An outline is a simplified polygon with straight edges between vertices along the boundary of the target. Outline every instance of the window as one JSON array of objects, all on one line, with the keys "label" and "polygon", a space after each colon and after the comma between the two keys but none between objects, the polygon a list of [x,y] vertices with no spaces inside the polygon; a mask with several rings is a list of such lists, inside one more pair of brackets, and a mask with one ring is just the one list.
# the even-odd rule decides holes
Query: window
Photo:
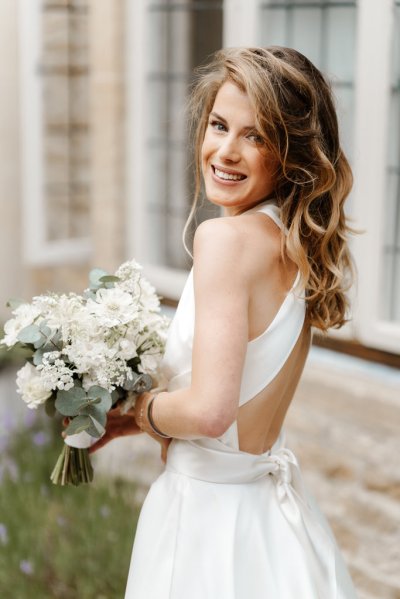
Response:
[{"label": "window", "polygon": [[395,1],[392,28],[392,51],[391,55],[390,108],[388,139],[387,168],[387,193],[385,199],[385,233],[383,249],[384,258],[383,273],[383,288],[381,312],[383,319],[400,323],[400,1]]},{"label": "window", "polygon": [[25,258],[28,263],[42,265],[83,261],[88,258],[90,250],[89,233],[89,179],[88,108],[87,104],[88,88],[87,9],[84,2],[72,1],[63,5],[57,2],[33,0],[20,0],[21,108],[23,207]]},{"label": "window", "polygon": [[261,3],[260,33],[261,45],[278,45],[292,47],[303,53],[330,79],[337,100],[343,146],[350,158],[353,152],[354,95],[353,91],[354,71],[356,15],[356,1],[311,0],[275,1]]},{"label": "window", "polygon": [[[130,138],[134,143],[128,159],[128,184],[131,208],[130,223],[135,223],[134,242],[129,251],[136,259],[145,264],[148,275],[161,293],[178,298],[184,274],[191,262],[183,247],[182,234],[192,201],[192,183],[193,179],[192,160],[187,134],[185,111],[188,88],[192,80],[194,67],[205,61],[210,54],[222,46],[222,3],[217,1],[181,0],[177,2],[164,0],[159,2],[142,0],[140,22],[136,2],[129,18],[133,28],[128,35],[132,40],[128,55],[136,54],[138,61],[132,60],[128,74],[131,93],[128,98],[132,118]],[[206,205],[199,213],[197,223],[215,212],[211,204]]]}]

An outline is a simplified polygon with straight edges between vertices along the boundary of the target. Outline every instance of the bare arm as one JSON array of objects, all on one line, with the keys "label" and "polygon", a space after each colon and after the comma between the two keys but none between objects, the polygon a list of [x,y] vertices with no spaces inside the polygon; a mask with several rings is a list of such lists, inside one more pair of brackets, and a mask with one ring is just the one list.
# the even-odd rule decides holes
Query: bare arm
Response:
[{"label": "bare arm", "polygon": [[[220,218],[203,222],[196,231],[194,242],[194,264],[193,268],[195,303],[195,322],[192,361],[192,378],[190,387],[171,392],[160,392],[153,406],[153,418],[159,429],[166,434],[179,438],[190,439],[203,436],[217,437],[223,434],[236,418],[239,400],[241,379],[248,339],[248,320],[249,284],[243,235],[231,218]],[[152,395],[145,393],[139,399],[134,410],[137,415],[142,406],[146,404]],[[144,422],[144,431],[149,429],[148,423]]]}]

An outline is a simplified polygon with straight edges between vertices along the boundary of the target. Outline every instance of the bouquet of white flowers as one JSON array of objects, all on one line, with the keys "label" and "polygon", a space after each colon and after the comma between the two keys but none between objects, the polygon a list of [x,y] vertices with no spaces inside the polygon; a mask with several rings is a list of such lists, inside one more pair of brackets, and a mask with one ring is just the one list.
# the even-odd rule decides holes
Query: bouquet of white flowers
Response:
[{"label": "bouquet of white flowers", "polygon": [[165,385],[160,366],[165,347],[169,319],[160,313],[160,303],[154,289],[141,273],[142,267],[134,259],[121,265],[113,276],[100,269],[91,270],[89,277],[90,286],[82,296],[72,293],[60,295],[52,294],[35,296],[30,304],[10,300],[9,305],[13,310],[13,318],[6,322],[4,329],[5,335],[0,342],[10,348],[18,344],[28,349],[29,356],[26,363],[17,374],[17,389],[30,409],[45,403],[46,412],[51,416],[58,413],[69,419],[64,446],[51,476],[53,484],[77,484],[92,481],[93,472],[87,449],[104,434],[108,410],[118,402],[124,412],[131,407],[137,394],[150,390],[155,382],[160,390]]}]

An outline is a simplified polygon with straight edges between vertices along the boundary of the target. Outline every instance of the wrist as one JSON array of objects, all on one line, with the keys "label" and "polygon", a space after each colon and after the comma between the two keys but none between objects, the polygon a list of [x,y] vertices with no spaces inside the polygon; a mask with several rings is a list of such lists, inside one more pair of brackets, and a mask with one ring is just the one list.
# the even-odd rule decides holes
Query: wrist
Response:
[{"label": "wrist", "polygon": [[153,433],[154,433],[161,437],[170,439],[172,437],[160,430],[154,419],[154,415],[153,411],[154,407],[154,403],[159,394],[157,393],[152,396],[149,400],[147,404],[147,408],[146,413],[147,421]]}]

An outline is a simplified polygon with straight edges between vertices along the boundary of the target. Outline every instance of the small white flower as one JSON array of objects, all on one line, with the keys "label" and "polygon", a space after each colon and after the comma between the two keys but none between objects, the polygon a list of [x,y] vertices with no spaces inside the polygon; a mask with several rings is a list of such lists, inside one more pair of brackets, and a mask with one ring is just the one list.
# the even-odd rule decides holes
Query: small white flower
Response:
[{"label": "small white flower", "polygon": [[154,311],[158,312],[160,309],[160,302],[155,289],[144,277],[142,277],[139,284],[141,289],[140,302],[146,311]]},{"label": "small white flower", "polygon": [[35,367],[28,362],[17,372],[17,392],[22,395],[22,399],[27,403],[28,407],[36,409],[39,405],[43,404],[53,393],[44,387],[42,380]]},{"label": "small white flower", "polygon": [[69,390],[74,386],[73,375],[74,370],[68,367],[61,357],[61,352],[57,351],[44,353],[42,360],[42,364],[37,366],[37,369],[40,373],[41,380],[44,387],[49,390]]}]

